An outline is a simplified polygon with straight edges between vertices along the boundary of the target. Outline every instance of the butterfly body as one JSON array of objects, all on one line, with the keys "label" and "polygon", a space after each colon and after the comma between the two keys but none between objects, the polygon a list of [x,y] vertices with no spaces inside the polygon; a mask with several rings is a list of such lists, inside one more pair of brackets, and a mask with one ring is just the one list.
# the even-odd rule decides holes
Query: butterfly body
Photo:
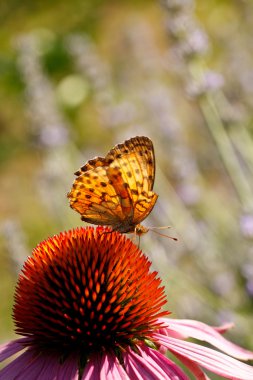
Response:
[{"label": "butterfly body", "polygon": [[140,225],[140,222],[146,218],[153,208],[158,197],[153,191],[153,187],[155,174],[155,159],[152,141],[148,138],[143,136],[139,137],[137,136],[117,145],[112,149],[108,153],[105,157],[97,157],[89,161],[75,173],[77,177],[74,182],[71,190],[67,195],[70,200],[70,206],[81,214],[81,219],[89,223],[111,226],[113,230],[118,231],[123,233],[134,232],[139,235],[143,233],[147,232],[147,228]]}]

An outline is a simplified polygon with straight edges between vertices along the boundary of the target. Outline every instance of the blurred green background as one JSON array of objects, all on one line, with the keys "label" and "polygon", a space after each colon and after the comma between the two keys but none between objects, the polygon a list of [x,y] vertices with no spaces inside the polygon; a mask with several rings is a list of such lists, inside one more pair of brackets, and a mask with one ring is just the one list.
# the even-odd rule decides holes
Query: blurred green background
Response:
[{"label": "blurred green background", "polygon": [[149,226],[171,225],[170,235],[180,238],[176,243],[150,232],[141,238],[141,247],[150,258],[163,280],[168,298],[168,307],[173,317],[197,319],[215,325],[230,321],[235,322],[236,328],[228,334],[233,341],[253,350],[252,320],[253,304],[253,177],[253,130],[252,121],[253,87],[252,3],[241,0],[221,0],[121,1],[87,1],[75,0],[71,2],[63,1],[11,1],[0,4],[0,176],[0,336],[2,342],[14,334],[11,317],[14,291],[19,271],[26,257],[38,243],[53,234],[81,225],[79,215],[69,208],[66,196],[74,178],[73,172],[96,155],[105,155],[112,146],[136,135],[147,135],[153,140],[156,154],[157,170],[155,190],[160,196],[152,214],[143,224]]}]

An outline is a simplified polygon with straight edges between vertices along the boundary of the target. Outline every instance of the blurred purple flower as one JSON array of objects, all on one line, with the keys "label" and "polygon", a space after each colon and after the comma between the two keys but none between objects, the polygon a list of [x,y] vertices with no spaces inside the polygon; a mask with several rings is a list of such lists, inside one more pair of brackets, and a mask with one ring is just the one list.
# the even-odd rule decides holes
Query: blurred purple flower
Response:
[{"label": "blurred purple flower", "polygon": [[240,228],[243,235],[244,236],[248,238],[252,238],[253,236],[253,215],[251,214],[245,214],[241,216],[240,221]]},{"label": "blurred purple flower", "polygon": [[197,96],[201,96],[210,92],[213,92],[219,90],[224,84],[224,79],[222,75],[216,72],[212,71],[206,71],[200,79],[189,84],[187,90],[188,94],[194,97]]}]

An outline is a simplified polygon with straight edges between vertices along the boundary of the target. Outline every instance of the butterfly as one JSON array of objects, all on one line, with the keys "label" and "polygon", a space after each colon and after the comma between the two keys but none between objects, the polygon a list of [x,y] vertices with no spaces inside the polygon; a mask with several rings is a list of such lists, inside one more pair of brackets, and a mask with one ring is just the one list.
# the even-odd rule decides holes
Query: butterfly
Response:
[{"label": "butterfly", "polygon": [[155,158],[153,144],[149,137],[137,136],[127,140],[123,143],[117,145],[109,151],[105,157],[96,157],[90,160],[75,173],[77,177],[73,183],[71,191],[67,194],[72,208],[81,214],[81,219],[86,222],[98,225],[110,226],[113,231],[118,231],[122,233],[129,233],[133,232],[139,235],[148,231],[149,229],[140,224],[151,212],[157,200],[158,196],[153,190],[155,174]]}]

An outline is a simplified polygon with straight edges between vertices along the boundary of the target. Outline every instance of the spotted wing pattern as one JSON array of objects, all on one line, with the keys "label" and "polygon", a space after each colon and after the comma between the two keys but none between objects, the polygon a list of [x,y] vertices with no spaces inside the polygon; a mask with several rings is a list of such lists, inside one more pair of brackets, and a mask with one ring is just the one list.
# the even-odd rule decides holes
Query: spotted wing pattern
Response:
[{"label": "spotted wing pattern", "polygon": [[139,137],[137,136],[117,145],[112,149],[108,153],[105,157],[97,157],[89,161],[75,173],[77,177],[74,182],[71,191],[67,194],[70,201],[70,206],[81,214],[83,220],[90,223],[102,225],[110,225],[115,230],[122,232],[133,232],[138,224],[148,216],[154,206],[158,196],[152,191],[154,182],[155,172],[155,159],[152,141],[146,137]]}]

